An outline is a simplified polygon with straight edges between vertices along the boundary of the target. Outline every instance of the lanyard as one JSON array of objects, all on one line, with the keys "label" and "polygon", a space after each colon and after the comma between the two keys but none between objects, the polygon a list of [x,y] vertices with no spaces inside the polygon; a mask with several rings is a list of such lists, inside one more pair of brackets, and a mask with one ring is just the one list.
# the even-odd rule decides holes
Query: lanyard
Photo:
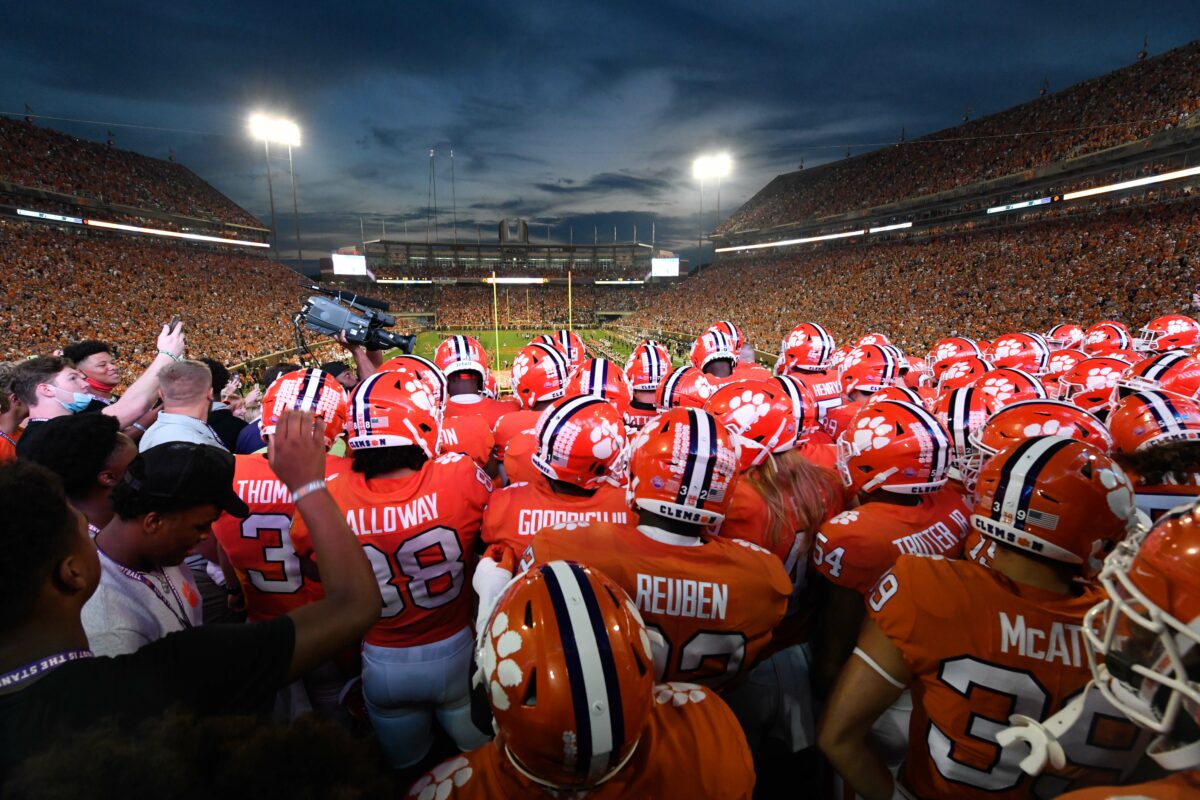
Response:
[{"label": "lanyard", "polygon": [[8,690],[15,689],[60,666],[74,660],[93,657],[93,653],[89,650],[69,650],[54,654],[30,663],[6,673],[0,675],[0,690]]},{"label": "lanyard", "polygon": [[187,606],[176,590],[168,575],[160,569],[163,584],[168,587],[178,606],[173,605],[149,577],[146,573],[129,569],[109,558],[122,575],[129,579],[137,581],[149,589],[154,595],[171,613],[184,628],[192,628],[192,623],[187,614]]},{"label": "lanyard", "polygon": [[17,441],[2,431],[0,431],[0,438],[2,438],[15,448],[17,445]]}]

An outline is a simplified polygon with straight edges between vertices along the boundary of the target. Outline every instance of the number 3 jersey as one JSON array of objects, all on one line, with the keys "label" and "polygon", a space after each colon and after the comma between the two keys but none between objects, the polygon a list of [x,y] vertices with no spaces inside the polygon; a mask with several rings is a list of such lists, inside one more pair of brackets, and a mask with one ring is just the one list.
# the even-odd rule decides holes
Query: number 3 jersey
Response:
[{"label": "number 3 jersey", "polygon": [[1085,714],[1062,740],[1069,766],[1060,773],[1048,769],[1036,778],[1025,774],[1017,764],[1028,752],[1027,747],[999,748],[994,738],[1014,713],[1042,720],[1057,712],[1091,680],[1081,628],[1084,613],[1104,595],[1091,586],[1078,596],[1066,596],[1011,581],[1000,573],[971,562],[902,555],[866,599],[871,618],[901,652],[914,677],[908,754],[900,777],[915,797],[991,798],[1001,800],[1036,797],[1054,797],[1071,788],[1118,781],[1140,754],[1138,729],[1094,691],[1089,693]]},{"label": "number 3 jersey", "polygon": [[[297,516],[290,492],[274,473],[265,454],[235,455],[234,490],[249,507],[250,515],[242,520],[224,512],[213,526],[214,535],[236,573],[243,591],[248,620],[253,621],[269,619],[285,614],[322,595],[320,585],[304,579],[291,537],[293,522]],[[349,459],[329,455],[326,462],[327,478],[350,470]]]},{"label": "number 3 jersey", "polygon": [[632,525],[569,522],[537,533],[526,552],[522,567],[559,559],[575,561],[599,569],[621,586],[635,602],[646,623],[662,635],[665,646],[653,646],[657,680],[685,681],[717,687],[749,670],[770,641],[773,631],[783,617],[793,587],[779,559],[765,550],[745,541],[714,538],[698,540],[651,529],[649,535]]},{"label": "number 3 jersey", "polygon": [[[418,472],[400,478],[367,480],[362,474],[347,470],[327,482],[329,491],[371,563],[384,602],[380,620],[366,633],[365,643],[383,647],[408,647],[442,641],[471,624],[472,598],[470,572],[473,567],[473,549],[492,488],[491,480],[470,458],[452,452],[425,463]],[[301,518],[296,520],[292,537],[297,552],[304,557],[312,553],[311,540]]]}]

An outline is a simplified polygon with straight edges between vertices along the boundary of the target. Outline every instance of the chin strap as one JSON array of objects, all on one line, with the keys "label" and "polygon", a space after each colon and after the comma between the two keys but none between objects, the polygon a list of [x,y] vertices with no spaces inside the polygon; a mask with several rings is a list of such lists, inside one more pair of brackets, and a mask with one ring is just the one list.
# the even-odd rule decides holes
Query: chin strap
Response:
[{"label": "chin strap", "polygon": [[996,737],[998,744],[1005,748],[1015,746],[1018,742],[1028,745],[1030,752],[1018,765],[1028,775],[1038,775],[1048,763],[1058,770],[1066,766],[1066,757],[1059,739],[1076,723],[1083,712],[1088,692],[1095,690],[1094,682],[1089,682],[1082,692],[1078,693],[1073,700],[1048,719],[1040,722],[1024,715],[1013,715],[1010,719],[1011,726],[999,732]]},{"label": "chin strap", "polygon": [[1150,744],[1147,753],[1157,764],[1167,770],[1175,772],[1196,769],[1200,764],[1200,741],[1193,742],[1173,749],[1165,749],[1175,743],[1164,737],[1160,737]]}]

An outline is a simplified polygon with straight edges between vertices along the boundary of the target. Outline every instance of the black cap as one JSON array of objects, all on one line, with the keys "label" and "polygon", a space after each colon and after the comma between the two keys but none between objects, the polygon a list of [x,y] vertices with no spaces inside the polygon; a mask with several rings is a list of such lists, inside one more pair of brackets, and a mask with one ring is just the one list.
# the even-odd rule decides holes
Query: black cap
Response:
[{"label": "black cap", "polygon": [[250,510],[233,489],[234,457],[225,450],[208,445],[184,442],[168,442],[141,452],[130,465],[124,477],[125,482],[140,493],[186,502],[194,501],[197,505],[212,504],[235,517],[246,518]]}]

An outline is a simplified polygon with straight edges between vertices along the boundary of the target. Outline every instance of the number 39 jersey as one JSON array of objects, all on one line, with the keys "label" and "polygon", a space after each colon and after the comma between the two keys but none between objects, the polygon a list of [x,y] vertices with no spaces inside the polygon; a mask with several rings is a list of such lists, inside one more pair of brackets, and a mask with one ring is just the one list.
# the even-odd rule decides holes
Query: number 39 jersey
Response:
[{"label": "number 39 jersey", "polygon": [[[383,601],[381,618],[364,636],[366,643],[384,647],[406,647],[442,641],[471,624],[470,570],[473,566],[473,549],[492,488],[491,480],[469,457],[449,453],[424,464],[420,471],[402,478],[366,480],[362,474],[348,470],[328,482],[328,488],[372,565]],[[301,519],[295,520],[292,538],[298,553],[304,556],[312,553],[311,539]]]},{"label": "number 39 jersey", "polygon": [[1057,796],[1068,789],[1117,781],[1138,760],[1139,731],[1095,691],[1089,693],[1083,717],[1062,740],[1069,766],[1059,773],[1049,768],[1036,778],[1026,775],[1017,764],[1028,752],[1022,748],[1001,749],[994,739],[1013,713],[1042,720],[1057,712],[1090,681],[1081,626],[1084,613],[1103,596],[1093,587],[1078,596],[1065,596],[1014,582],[995,571],[970,562],[901,555],[892,571],[884,575],[866,601],[872,619],[900,650],[915,678],[908,754],[900,779],[918,797],[992,798],[996,800]]},{"label": "number 39 jersey", "polygon": [[622,526],[601,523],[569,522],[537,533],[523,558],[522,567],[559,559],[575,561],[599,569],[615,581],[633,598],[647,625],[660,633],[665,642],[653,646],[657,680],[693,682],[716,688],[749,670],[770,641],[773,630],[783,617],[793,587],[779,559],[761,548],[740,540],[710,538],[697,545],[660,541],[630,525]]},{"label": "number 39 jersey", "polygon": [[[299,559],[294,549],[291,534],[295,510],[289,490],[275,475],[265,454],[235,455],[234,490],[249,507],[250,515],[242,520],[224,512],[213,526],[213,533],[236,573],[243,591],[248,619],[254,621],[270,619],[287,613],[309,602],[321,593],[319,586],[305,580],[301,572]],[[326,468],[328,478],[350,469],[349,459],[327,455]]]}]

